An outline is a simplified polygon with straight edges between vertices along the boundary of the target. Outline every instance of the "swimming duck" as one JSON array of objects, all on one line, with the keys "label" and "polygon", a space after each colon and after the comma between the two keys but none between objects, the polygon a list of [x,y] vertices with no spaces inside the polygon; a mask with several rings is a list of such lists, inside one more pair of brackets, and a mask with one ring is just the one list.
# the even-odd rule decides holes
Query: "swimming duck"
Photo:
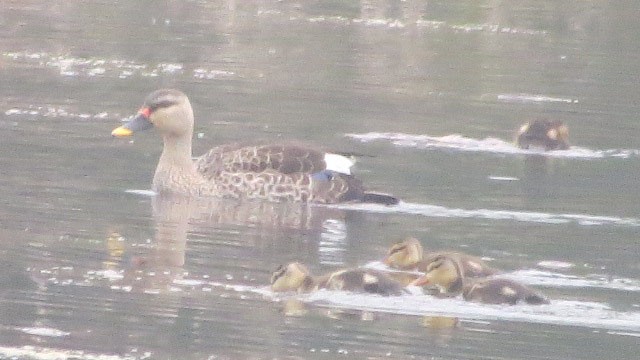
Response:
[{"label": "swimming duck", "polygon": [[565,150],[569,149],[568,136],[568,127],[562,121],[556,120],[551,121],[546,119],[539,119],[525,123],[519,130],[516,136],[516,145],[523,149],[534,149],[538,148],[546,151],[555,150]]},{"label": "swimming duck", "polygon": [[308,293],[320,289],[339,290],[357,292],[363,292],[384,295],[399,295],[404,292],[403,286],[399,283],[390,278],[384,273],[369,269],[346,269],[337,271],[317,277],[312,276],[307,268],[298,262],[294,262],[287,265],[280,265],[273,273],[271,277],[271,288],[273,292],[296,291],[299,293]]},{"label": "swimming duck", "polygon": [[548,304],[549,300],[544,296],[525,286],[513,280],[496,278],[481,278],[475,279],[465,278],[462,272],[462,266],[455,258],[445,255],[441,255],[433,259],[429,265],[425,275],[414,281],[412,285],[418,286],[435,285],[440,291],[439,295],[447,297],[462,294],[463,298],[468,301],[479,302],[489,304],[509,304],[513,305],[519,302],[524,302],[530,304]]},{"label": "swimming duck", "polygon": [[499,273],[500,271],[487,265],[483,260],[478,257],[458,252],[439,252],[425,253],[419,240],[413,237],[409,237],[392,245],[388,251],[386,257],[383,261],[387,266],[403,270],[416,270],[422,272],[426,272],[430,263],[439,256],[444,255],[453,258],[460,264],[465,277],[483,277],[493,275]]},{"label": "swimming duck", "polygon": [[353,161],[346,156],[325,152],[295,144],[276,145],[272,144],[245,146],[234,144],[215,147],[194,161],[192,157],[192,140],[194,125],[194,115],[189,99],[180,90],[162,89],[153,92],[147,96],[142,107],[133,119],[112,131],[112,136],[127,137],[138,131],[155,127],[163,138],[164,147],[155,172],[152,187],[155,192],[196,196],[205,196],[262,199],[272,201],[291,201],[325,203],[356,202],[369,202],[390,205],[399,203],[399,199],[391,195],[365,191],[361,181],[352,176],[350,171]]}]

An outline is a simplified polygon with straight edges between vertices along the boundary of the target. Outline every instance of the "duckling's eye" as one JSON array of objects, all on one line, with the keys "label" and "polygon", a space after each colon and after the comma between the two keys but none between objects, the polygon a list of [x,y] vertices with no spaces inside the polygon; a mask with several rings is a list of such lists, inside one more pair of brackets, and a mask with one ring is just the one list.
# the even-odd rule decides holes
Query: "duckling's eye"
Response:
[{"label": "duckling's eye", "polygon": [[275,282],[278,279],[283,276],[286,270],[286,269],[283,265],[279,265],[275,271],[273,273],[271,279],[271,283]]},{"label": "duckling's eye", "polygon": [[393,248],[389,251],[389,255],[391,255],[398,252],[406,249],[406,246],[401,246]]},{"label": "duckling's eye", "polygon": [[444,263],[440,260],[441,261],[436,261],[432,262],[431,266],[429,268],[430,270],[434,270],[442,266],[443,264]]}]

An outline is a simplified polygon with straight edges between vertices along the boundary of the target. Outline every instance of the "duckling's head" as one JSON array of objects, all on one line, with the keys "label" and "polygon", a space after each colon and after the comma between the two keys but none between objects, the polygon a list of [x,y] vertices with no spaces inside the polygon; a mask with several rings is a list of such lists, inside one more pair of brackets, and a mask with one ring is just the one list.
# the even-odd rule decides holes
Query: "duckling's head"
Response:
[{"label": "duckling's head", "polygon": [[123,137],[130,136],[135,132],[145,130],[154,127],[166,138],[178,138],[187,136],[190,137],[193,132],[194,120],[193,111],[188,98],[183,92],[173,89],[161,89],[155,91],[148,95],[139,111],[137,115],[124,125],[117,128],[112,131],[112,136]]},{"label": "duckling's head", "polygon": [[434,285],[441,289],[442,293],[448,291],[452,285],[460,281],[462,277],[462,274],[460,270],[460,266],[456,261],[456,260],[446,255],[438,255],[427,265],[426,274],[416,280],[411,284],[417,286]]},{"label": "duckling's head", "polygon": [[302,289],[309,277],[310,277],[308,269],[303,265],[297,262],[294,262],[287,265],[280,265],[272,274],[270,283],[272,291],[277,292],[292,291]]},{"label": "duckling's head", "polygon": [[540,148],[546,151],[553,150],[565,150],[569,148],[568,137],[568,127],[562,121],[556,120],[538,119],[533,121],[525,123],[519,130],[516,137],[516,143],[518,147],[525,149],[536,148]]},{"label": "duckling's head", "polygon": [[423,258],[423,248],[419,240],[413,237],[409,237],[392,245],[388,251],[386,258],[382,261],[388,266],[400,269],[410,269],[415,267]]}]

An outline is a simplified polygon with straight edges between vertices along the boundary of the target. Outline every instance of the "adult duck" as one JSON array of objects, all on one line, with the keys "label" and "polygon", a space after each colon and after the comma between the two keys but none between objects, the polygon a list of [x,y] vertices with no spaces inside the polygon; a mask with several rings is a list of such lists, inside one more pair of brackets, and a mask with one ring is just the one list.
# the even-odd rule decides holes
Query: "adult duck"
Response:
[{"label": "adult duck", "polygon": [[182,91],[171,89],[160,89],[148,95],[137,115],[128,122],[112,131],[112,136],[127,137],[138,131],[155,128],[163,138],[164,146],[153,179],[152,188],[155,192],[193,196],[205,196],[260,199],[272,201],[290,201],[324,203],[357,202],[367,202],[391,205],[400,201],[391,195],[365,191],[361,181],[351,175],[350,168],[353,163],[348,157],[318,150],[295,144],[268,144],[245,146],[234,144],[215,147],[194,161],[192,157],[192,140],[194,125],[194,115],[189,99]]},{"label": "adult duck", "polygon": [[528,122],[521,126],[516,136],[516,145],[523,149],[540,149],[545,151],[558,150],[565,150],[569,149],[568,136],[568,127],[562,121],[556,120],[538,119],[533,121]]}]

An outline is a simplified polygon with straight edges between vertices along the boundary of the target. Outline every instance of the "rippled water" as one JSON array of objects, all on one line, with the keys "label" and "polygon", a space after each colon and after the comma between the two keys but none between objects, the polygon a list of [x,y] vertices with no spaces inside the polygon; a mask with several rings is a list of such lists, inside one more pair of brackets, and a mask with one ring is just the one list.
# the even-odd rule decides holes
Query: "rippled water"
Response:
[{"label": "rippled water", "polygon": [[[637,5],[606,2],[355,1],[351,2],[175,1],[159,3],[94,1],[53,3],[37,0],[0,4],[0,133],[0,195],[0,358],[43,359],[431,358],[436,359],[635,359],[640,349],[640,268],[638,264],[640,145],[637,140],[639,62]],[[231,141],[296,139],[359,156],[354,172],[374,190],[390,192],[403,199],[397,207],[348,204],[328,206],[161,199],[148,190],[162,144],[152,131],[127,140],[112,139],[109,132],[137,109],[148,92],[161,87],[178,87],[189,95],[196,115],[195,156],[215,145]],[[383,297],[326,291],[305,295],[271,293],[266,284],[277,264],[300,260],[318,274],[352,265],[389,270],[379,262],[391,243],[408,235],[419,238],[427,249],[452,249],[478,255],[506,272],[502,275],[534,287],[550,297],[551,305],[507,307],[433,298],[413,288],[407,296]],[[557,118],[569,125],[571,149],[542,154],[513,147],[514,132],[524,121],[539,117]]]}]

